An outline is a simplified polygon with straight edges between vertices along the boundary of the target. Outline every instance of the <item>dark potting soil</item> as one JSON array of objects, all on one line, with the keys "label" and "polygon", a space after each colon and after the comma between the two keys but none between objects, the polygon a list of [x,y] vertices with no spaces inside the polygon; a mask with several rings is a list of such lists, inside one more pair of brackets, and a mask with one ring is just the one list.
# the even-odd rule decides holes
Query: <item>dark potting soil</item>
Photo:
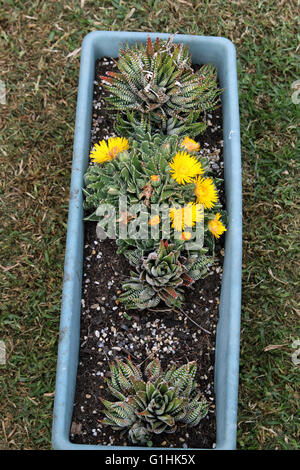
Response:
[{"label": "dark potting soil", "polygon": [[[209,268],[206,278],[198,281],[190,288],[186,289],[186,299],[183,309],[186,314],[176,313],[159,306],[155,311],[125,311],[124,306],[118,302],[122,282],[129,276],[130,267],[124,256],[116,254],[116,245],[114,240],[99,241],[96,236],[96,224],[92,222],[85,222],[85,232],[80,347],[73,415],[70,436],[71,441],[78,444],[96,444],[121,446],[132,445],[127,434],[121,436],[119,432],[101,424],[103,406],[100,398],[115,400],[108,391],[105,380],[109,375],[109,363],[117,358],[123,360],[130,355],[135,364],[141,365],[141,370],[150,358],[158,357],[165,368],[174,363],[179,366],[193,360],[197,361],[197,371],[196,380],[200,387],[200,391],[210,404],[208,415],[195,427],[179,426],[174,434],[153,435],[152,443],[156,447],[212,448],[216,440],[214,381],[215,337],[222,278],[222,271],[224,252],[223,244],[224,236],[216,246],[215,264]],[[101,86],[100,76],[116,67],[113,62],[108,58],[97,61],[96,69],[91,137],[91,148],[102,139],[113,135],[113,114],[105,109],[104,99],[106,92]],[[223,178],[222,139],[222,118],[220,108],[207,115],[208,128],[196,139],[201,145],[201,152],[210,157],[211,168],[216,177]],[[225,204],[223,187],[219,191],[221,202]]]}]

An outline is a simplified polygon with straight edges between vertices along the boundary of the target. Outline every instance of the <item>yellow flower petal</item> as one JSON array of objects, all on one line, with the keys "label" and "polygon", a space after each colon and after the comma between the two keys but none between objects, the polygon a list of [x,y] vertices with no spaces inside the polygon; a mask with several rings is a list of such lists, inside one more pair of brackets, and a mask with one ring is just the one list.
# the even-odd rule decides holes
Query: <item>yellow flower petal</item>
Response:
[{"label": "yellow flower petal", "polygon": [[196,157],[194,157],[185,152],[178,152],[170,163],[170,171],[172,175],[172,178],[176,180],[179,184],[183,184],[190,183],[194,177],[200,174],[204,174],[204,171],[201,164]]},{"label": "yellow flower petal", "polygon": [[210,178],[204,178],[198,177],[196,181],[195,182],[196,184],[195,193],[197,197],[197,203],[202,204],[206,209],[210,209],[214,206],[218,199],[218,196],[216,188],[212,179]]},{"label": "yellow flower petal", "polygon": [[183,147],[188,151],[198,151],[200,148],[200,144],[195,141],[187,136],[182,140],[181,147]]},{"label": "yellow flower petal", "polygon": [[93,149],[90,154],[90,158],[97,163],[103,163],[111,160],[117,156],[120,153],[128,149],[129,147],[129,143],[127,139],[120,137],[113,137],[108,139],[108,141],[102,140],[99,144],[95,144]]},{"label": "yellow flower petal", "polygon": [[170,211],[170,218],[172,222],[172,228],[179,232],[182,231],[183,227],[183,222],[182,217],[183,219],[182,213],[182,209],[180,208],[171,208]]},{"label": "yellow flower petal", "polygon": [[192,233],[187,231],[183,231],[185,232],[182,232],[181,239],[185,241],[187,241],[191,239],[192,235]]},{"label": "yellow flower petal", "polygon": [[153,216],[149,221],[149,225],[154,226],[158,225],[160,222],[160,217],[157,215]]},{"label": "yellow flower petal", "polygon": [[151,180],[155,182],[157,182],[159,180],[159,176],[157,175],[151,175]]},{"label": "yellow flower petal", "polygon": [[221,221],[220,222],[221,215],[222,214],[218,213],[214,216],[216,217],[208,222],[208,227],[213,236],[218,239],[220,236],[221,235],[227,230]]},{"label": "yellow flower petal", "polygon": [[195,223],[203,220],[203,209],[202,205],[189,202],[186,207],[180,208],[170,208],[170,217],[172,222],[172,226],[176,231],[180,232],[186,228],[184,227],[194,227]]}]

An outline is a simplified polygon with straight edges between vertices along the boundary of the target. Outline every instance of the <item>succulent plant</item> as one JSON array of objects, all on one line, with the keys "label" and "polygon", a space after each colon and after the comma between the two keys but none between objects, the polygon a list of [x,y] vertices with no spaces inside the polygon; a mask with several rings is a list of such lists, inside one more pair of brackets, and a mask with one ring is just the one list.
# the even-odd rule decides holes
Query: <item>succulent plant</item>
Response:
[{"label": "succulent plant", "polygon": [[[182,140],[175,136],[165,136],[145,134],[143,141],[130,141],[130,148],[104,164],[99,164],[90,165],[84,177],[85,185],[83,192],[85,197],[84,208],[88,210],[97,209],[99,205],[105,203],[114,205],[118,211],[119,205],[119,196],[127,197],[128,206],[141,203],[146,205],[167,203],[173,205],[177,204],[182,205],[194,198],[195,194],[195,184],[178,185],[170,175],[169,162],[178,151],[182,150]],[[208,159],[197,154],[197,159],[205,171],[208,167]],[[99,220],[94,211],[86,220]]]},{"label": "succulent plant", "polygon": [[125,362],[118,360],[110,365],[111,377],[108,381],[108,387],[113,396],[117,398],[118,402],[112,402],[102,399],[105,406],[103,424],[110,425],[116,430],[129,431],[129,437],[133,443],[146,444],[151,445],[151,434],[171,433],[175,432],[178,424],[189,426],[197,426],[202,418],[207,414],[208,404],[197,391],[197,385],[195,379],[197,368],[195,361],[190,362],[178,368],[174,365],[163,372],[160,362],[157,358],[148,363],[145,369],[146,381],[140,369],[133,364],[129,357]]},{"label": "succulent plant", "polygon": [[189,286],[202,277],[204,277],[207,271],[207,266],[212,260],[202,253],[189,256],[188,259],[184,257],[181,250],[182,243],[173,244],[166,241],[161,240],[159,247],[156,251],[151,252],[148,256],[142,257],[138,263],[139,254],[136,252],[136,272],[131,272],[130,279],[124,282],[122,286],[125,291],[120,296],[119,300],[126,305],[127,309],[137,309],[141,310],[156,307],[162,300],[168,307],[181,307],[184,297],[182,287]]},{"label": "succulent plant", "polygon": [[[97,221],[97,235],[117,238],[118,254],[123,253],[135,269],[131,274],[131,278],[123,284],[124,291],[119,300],[130,309],[143,309],[155,307],[162,301],[171,308],[180,308],[184,299],[183,288],[206,275],[208,265],[212,260],[206,255],[207,249],[202,247],[201,235],[208,236],[208,248],[214,253],[214,238],[218,238],[226,229],[221,220],[221,213],[204,213],[202,208],[220,210],[217,191],[218,179],[207,177],[209,173],[208,159],[201,155],[200,145],[191,138],[204,130],[207,124],[198,120],[202,112],[215,108],[221,92],[218,88],[215,68],[204,65],[195,73],[188,49],[184,44],[175,44],[172,36],[165,42],[157,38],[154,44],[149,37],[146,45],[141,43],[121,49],[117,64],[119,72],[107,72],[107,76],[102,78],[111,96],[106,98],[111,110],[117,110],[115,129],[124,137],[111,137],[94,145],[90,155],[92,162],[84,177],[84,209],[92,212],[84,220]],[[135,423],[129,405],[110,406],[110,412],[127,428],[130,422],[132,440],[146,439],[145,430]],[[184,245],[194,235],[190,229],[196,226],[198,236],[197,244]],[[110,209],[109,214],[102,214],[106,207]],[[204,231],[198,224],[203,221]],[[124,202],[125,209],[119,205]],[[182,239],[177,240],[179,233]]]},{"label": "succulent plant", "polygon": [[188,132],[188,128],[196,135],[204,130],[205,125],[198,121],[199,113],[215,108],[220,92],[217,86],[216,72],[213,67],[204,65],[195,73],[192,68],[192,63],[188,48],[183,44],[175,44],[172,36],[166,41],[161,41],[157,37],[154,45],[149,37],[146,45],[140,42],[134,46],[126,46],[121,51],[117,62],[118,72],[107,72],[107,76],[102,76],[103,83],[111,95],[106,99],[109,105],[109,109],[118,111],[128,118],[126,122],[121,115],[118,119],[118,124],[127,135],[131,130],[132,121],[127,112],[133,112],[132,120],[140,121],[141,126],[148,126],[148,130],[153,127],[158,128],[167,134]]},{"label": "succulent plant", "polygon": [[[85,175],[85,208],[97,209],[85,219],[98,221],[97,231],[107,233],[106,227],[109,222],[113,235],[117,237],[118,254],[124,254],[134,268],[130,279],[123,284],[125,290],[120,299],[128,308],[141,309],[156,307],[163,300],[168,307],[180,307],[184,299],[182,287],[206,275],[207,266],[212,260],[205,255],[205,250],[198,252],[191,248],[188,257],[184,245],[189,239],[184,237],[192,233],[182,232],[183,240],[176,240],[176,233],[185,230],[185,217],[187,217],[186,227],[193,227],[200,216],[200,205],[195,204],[197,184],[201,185],[208,181],[213,184],[211,179],[194,179],[184,173],[189,169],[206,173],[208,169],[208,159],[199,155],[199,144],[188,137],[181,139],[176,136],[166,136],[146,134],[143,141],[130,140],[130,144],[118,141],[121,149],[118,153],[112,148],[106,160],[106,144],[101,143],[104,150],[104,161],[90,166]],[[210,249],[213,253],[214,241],[207,228],[213,215],[204,214],[204,228]],[[101,211],[104,204],[110,204],[118,214],[112,213],[111,217],[103,216]],[[122,211],[119,205],[122,196],[126,202],[126,208]],[[160,214],[153,217],[151,212],[155,205]],[[166,259],[160,260],[163,249],[169,252],[163,255]],[[186,184],[179,184],[178,179],[187,179]],[[161,240],[169,240],[166,246]],[[127,149],[121,151],[125,144]],[[188,148],[189,154],[183,151]],[[102,153],[96,157],[103,157]]]},{"label": "succulent plant", "polygon": [[138,115],[132,111],[131,112],[127,110],[123,118],[123,114],[117,113],[114,127],[115,131],[118,135],[129,136],[133,137],[135,140],[142,141],[147,133],[151,134],[184,136],[187,135],[194,137],[203,132],[207,126],[205,122],[199,121],[201,112],[195,111],[187,115],[184,119],[174,116],[167,121],[166,128],[162,126],[158,127],[149,119],[148,115],[143,114]]}]

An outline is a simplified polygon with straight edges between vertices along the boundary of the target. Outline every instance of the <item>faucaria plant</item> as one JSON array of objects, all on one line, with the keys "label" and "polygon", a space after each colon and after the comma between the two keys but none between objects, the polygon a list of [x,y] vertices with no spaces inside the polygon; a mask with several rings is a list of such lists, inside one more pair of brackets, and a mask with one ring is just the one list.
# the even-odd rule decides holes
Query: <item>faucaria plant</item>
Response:
[{"label": "faucaria plant", "polygon": [[131,271],[131,278],[124,282],[122,286],[124,290],[119,299],[129,309],[136,309],[141,310],[156,307],[162,301],[168,306],[173,308],[176,307],[180,308],[184,299],[183,285],[189,287],[197,280],[206,275],[208,265],[212,260],[202,252],[202,253],[191,255],[186,258],[181,250],[183,244],[179,242],[173,244],[162,240],[158,249],[150,253],[148,256],[140,258],[139,253],[133,252],[131,256],[136,255],[136,263],[131,257],[131,264],[135,265],[136,272]]},{"label": "faucaria plant", "polygon": [[208,411],[208,404],[198,391],[195,379],[197,369],[196,362],[190,362],[178,368],[174,365],[163,371],[160,362],[157,358],[148,363],[143,374],[140,368],[134,365],[129,357],[125,362],[118,360],[110,365],[111,376],[107,381],[108,387],[113,396],[119,400],[114,402],[102,399],[105,408],[103,412],[105,416],[102,423],[124,433],[128,432],[129,439],[135,444],[143,444],[152,445],[151,438],[152,434],[174,433],[178,425],[187,426],[197,426],[206,415]]},{"label": "faucaria plant", "polygon": [[[100,205],[110,204],[119,212],[119,198],[124,197],[130,210],[139,204],[142,212],[150,216],[150,209],[152,205],[162,206],[166,203],[170,208],[170,216],[172,220],[172,228],[180,232],[185,227],[181,217],[194,202],[198,208],[201,204],[206,209],[205,214],[206,230],[208,220],[215,216],[215,211],[220,210],[221,206],[218,201],[217,187],[221,180],[209,177],[209,160],[201,155],[199,144],[187,136],[183,139],[176,136],[165,136],[145,134],[143,140],[134,141],[118,137],[111,138],[96,145],[91,153],[91,157],[95,164],[90,165],[85,175],[85,187],[83,191],[85,196],[84,207],[91,212],[85,220],[100,221],[101,215],[96,211]],[[160,238],[154,239],[150,237],[132,239],[130,235],[126,238],[121,238],[116,241],[119,246],[119,253],[125,253],[136,248],[142,250],[141,255],[149,252],[159,245]],[[118,213],[117,223],[126,223],[136,218],[136,214],[130,212],[126,215]],[[160,218],[156,217],[146,222],[145,230],[156,224]],[[176,210],[176,206],[183,206],[182,210]],[[207,214],[213,208],[214,214]],[[193,219],[192,224],[186,223],[190,228],[194,223]],[[108,221],[103,219],[104,224]]]},{"label": "faucaria plant", "polygon": [[154,44],[149,36],[147,44],[139,43],[133,46],[126,45],[120,52],[117,64],[118,72],[107,72],[107,76],[102,76],[103,84],[111,94],[106,99],[110,109],[120,112],[117,123],[117,131],[125,135],[132,135],[132,123],[136,120],[134,128],[139,121],[141,127],[151,131],[158,129],[166,134],[181,134],[188,133],[195,136],[205,129],[206,124],[199,121],[199,114],[215,108],[221,91],[217,86],[217,77],[215,69],[211,66],[203,65],[196,73],[192,68],[191,58],[187,45],[174,43],[171,36],[166,42],[157,38]]},{"label": "faucaria plant", "polygon": [[[186,148],[183,144],[184,140],[176,136],[164,137],[157,135],[145,134],[143,141],[136,141],[118,138],[109,139],[107,145],[105,141],[99,143],[91,153],[91,158],[96,164],[89,166],[84,178],[85,182],[84,193],[85,197],[84,208],[89,209],[95,209],[101,204],[106,203],[113,204],[117,209],[120,196],[125,196],[129,207],[138,203],[143,203],[147,206],[151,204],[161,204],[166,203],[183,205],[195,196],[195,184],[178,185],[176,181],[172,176],[172,172],[169,164],[173,157],[178,154],[177,161],[182,155],[186,155]],[[198,154],[191,158],[192,163],[197,162],[195,175],[204,173],[208,168],[208,159]],[[98,220],[94,215],[87,218],[91,220]]]},{"label": "faucaria plant", "polygon": [[[86,220],[98,220],[98,226],[102,231],[114,218],[114,235],[125,227],[126,236],[117,237],[118,254],[124,254],[134,269],[130,278],[123,285],[124,292],[119,299],[127,308],[141,310],[157,306],[161,300],[170,308],[181,308],[184,297],[183,286],[189,286],[196,280],[206,276],[208,265],[212,263],[212,258],[207,256],[208,249],[214,253],[214,238],[218,238],[226,229],[221,221],[220,204],[218,200],[217,185],[220,181],[207,176],[209,171],[208,159],[201,156],[199,144],[187,136],[183,139],[176,136],[166,136],[146,134],[143,140],[136,141],[118,137],[113,137],[96,145],[91,153],[91,157],[95,164],[89,167],[85,176],[85,208],[96,209]],[[202,222],[207,249],[200,243],[196,248],[184,247],[193,235],[193,227]],[[103,217],[102,209],[104,204],[113,207],[112,215]],[[126,207],[123,212],[119,206],[122,196],[126,201]],[[155,216],[151,211],[154,206],[159,210]],[[166,220],[168,229],[167,235],[163,228]],[[164,205],[166,212],[159,212]],[[137,226],[139,235],[135,236]]]}]

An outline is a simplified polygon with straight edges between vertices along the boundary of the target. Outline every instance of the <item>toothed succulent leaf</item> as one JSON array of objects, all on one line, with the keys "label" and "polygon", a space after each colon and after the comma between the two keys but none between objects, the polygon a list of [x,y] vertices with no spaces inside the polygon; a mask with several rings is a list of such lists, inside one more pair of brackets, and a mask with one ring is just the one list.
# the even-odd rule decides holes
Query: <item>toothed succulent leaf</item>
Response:
[{"label": "toothed succulent leaf", "polygon": [[[90,165],[84,177],[85,186],[83,192],[85,197],[84,208],[88,210],[96,209],[102,204],[110,204],[119,210],[119,197],[127,197],[129,207],[139,204],[144,204],[147,208],[152,204],[161,204],[183,205],[195,197],[195,184],[178,185],[176,181],[171,177],[169,163],[177,152],[182,151],[183,140],[175,136],[163,136],[156,134],[152,135],[144,135],[143,141],[131,141],[129,150],[102,164]],[[197,159],[205,172],[208,168],[208,159],[197,154]],[[100,220],[95,211],[92,215],[88,216],[85,220]]]}]

